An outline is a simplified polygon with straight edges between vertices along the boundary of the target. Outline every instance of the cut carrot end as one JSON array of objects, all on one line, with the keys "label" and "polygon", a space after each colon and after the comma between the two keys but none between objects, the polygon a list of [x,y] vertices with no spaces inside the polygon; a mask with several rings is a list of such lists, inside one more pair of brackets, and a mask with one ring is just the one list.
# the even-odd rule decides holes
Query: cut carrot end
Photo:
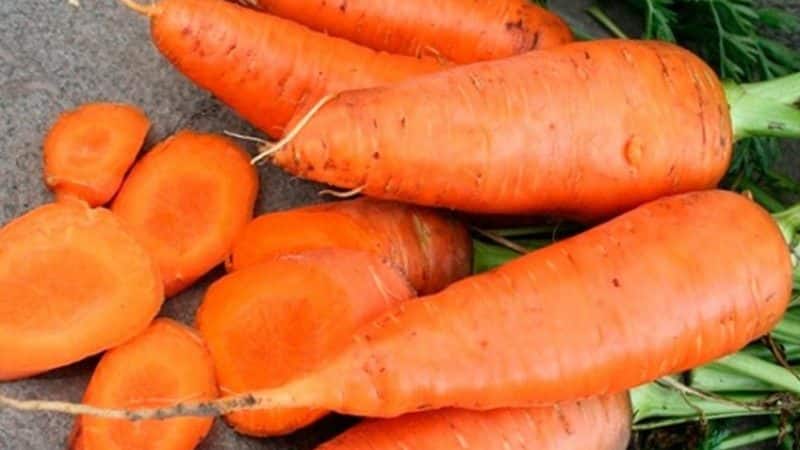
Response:
[{"label": "cut carrot end", "polygon": [[[255,165],[278,152],[292,141],[296,136],[310,121],[317,112],[326,104],[338,96],[338,92],[337,93],[329,94],[320,99],[300,120],[282,139],[273,145],[266,145],[262,147],[263,149],[258,155],[251,160],[251,164]],[[127,1],[131,0],[123,0]]]},{"label": "cut carrot end", "polygon": [[145,5],[138,2],[134,0],[118,0],[123,4],[130,9],[140,14],[150,17],[154,16],[160,13],[162,8],[157,4],[153,4]]}]

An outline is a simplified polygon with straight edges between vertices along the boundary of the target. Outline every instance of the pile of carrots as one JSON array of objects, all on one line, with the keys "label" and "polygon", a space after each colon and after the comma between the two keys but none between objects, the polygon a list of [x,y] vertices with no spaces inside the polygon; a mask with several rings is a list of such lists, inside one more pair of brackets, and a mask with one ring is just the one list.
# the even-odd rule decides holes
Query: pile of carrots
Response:
[{"label": "pile of carrots", "polygon": [[[120,0],[150,20],[154,44],[175,67],[268,135],[252,156],[226,136],[181,130],[137,158],[151,126],[144,112],[129,104],[91,103],[60,115],[43,141],[44,178],[56,198],[0,228],[0,381],[30,377],[102,353],[81,404],[0,398],[0,405],[22,409],[59,411],[78,415],[69,446],[76,450],[150,449],[189,450],[199,445],[219,414],[238,432],[260,438],[293,433],[332,412],[368,419],[321,446],[321,450],[575,449],[622,450],[629,444],[632,414],[628,391],[659,378],[695,368],[736,352],[768,332],[783,318],[792,294],[798,219],[770,215],[748,197],[715,188],[729,166],[734,141],[757,134],[800,138],[800,74],[744,87],[723,83],[697,55],[670,44],[619,40],[576,42],[561,18],[524,0],[346,0],[249,0],[242,6],[220,0],[164,0],[149,5]],[[482,214],[555,216],[581,220],[589,229],[478,274],[484,242],[474,245],[469,226],[448,210]],[[259,188],[257,164],[266,159],[294,175],[332,185],[357,198],[252,217]],[[228,272],[208,287],[192,328],[157,316],[162,304],[222,264]]]}]

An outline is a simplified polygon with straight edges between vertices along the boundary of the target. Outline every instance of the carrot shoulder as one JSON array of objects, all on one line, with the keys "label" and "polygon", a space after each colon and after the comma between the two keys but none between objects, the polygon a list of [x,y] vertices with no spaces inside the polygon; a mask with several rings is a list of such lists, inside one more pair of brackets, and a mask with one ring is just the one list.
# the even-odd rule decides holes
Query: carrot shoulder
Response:
[{"label": "carrot shoulder", "polygon": [[316,32],[294,22],[221,1],[191,0],[164,0],[149,9],[153,42],[165,57],[180,71],[199,86],[210,91],[252,124],[273,137],[280,137],[286,124],[300,106],[307,102],[313,103],[327,93],[348,89],[380,85],[440,69],[442,65],[434,58],[415,58],[378,52],[347,41]]},{"label": "carrot shoulder", "polygon": [[[120,407],[139,406],[161,406],[173,404],[187,399],[210,400],[218,396],[212,361],[202,340],[192,329],[168,319],[157,319],[139,336],[105,354],[95,369],[84,396],[84,402],[91,405]],[[70,447],[74,450],[192,450],[202,441],[212,426],[213,418],[176,418],[163,421],[148,421],[136,423],[85,416],[79,416],[76,421]]]},{"label": "carrot shoulder", "polygon": [[110,103],[91,103],[61,114],[48,133],[44,142],[44,174],[47,185],[55,192],[57,197],[72,196],[85,200],[92,206],[99,206],[109,202],[121,185],[125,174],[133,163],[144,141],[150,126],[149,120],[140,109],[129,105]]},{"label": "carrot shoulder", "polygon": [[[733,136],[725,91],[714,73],[701,59],[687,51],[666,43],[606,40],[577,43],[500,60],[462,66],[387,86],[342,93],[320,108],[289,144],[273,156],[276,163],[293,174],[347,189],[360,188],[366,195],[480,213],[516,214],[553,213],[591,219],[610,216],[661,196],[714,187],[724,174],[730,161]],[[296,116],[290,128],[305,114],[304,110]]]},{"label": "carrot shoulder", "polygon": [[258,189],[258,178],[244,151],[227,139],[216,135],[181,131],[158,145],[144,156],[133,168],[112,205],[112,211],[126,224],[152,254],[160,269],[167,295],[173,295],[185,288],[225,259],[237,235],[251,218]]},{"label": "carrot shoulder", "polygon": [[627,392],[549,407],[506,409],[479,412],[456,409],[446,409],[406,415],[388,420],[366,420],[319,447],[318,450],[395,450],[400,449],[433,450],[494,449],[516,448],[544,450],[625,450],[629,444],[631,423],[631,408]]},{"label": "carrot shoulder", "polygon": [[4,293],[0,305],[0,380],[13,379],[36,374],[67,365],[116,346],[142,332],[157,313],[163,301],[163,289],[157,268],[147,252],[120,224],[107,209],[90,209],[82,200],[65,199],[60,202],[39,207],[4,226],[0,231],[0,289]]},{"label": "carrot shoulder", "polygon": [[565,22],[554,14],[526,0],[440,0],[433,2],[426,0],[350,0],[338,2],[323,0],[244,0],[270,13],[303,23],[311,27],[379,50],[415,56],[428,53],[435,53],[458,63],[464,63],[501,58],[541,48],[546,48],[564,44],[572,40],[572,35]]},{"label": "carrot shoulder", "polygon": [[438,291],[469,273],[471,264],[471,240],[468,232],[463,225],[441,213],[426,208],[366,198],[328,203],[262,215],[248,224],[235,242],[228,265],[229,270],[237,270],[277,255],[324,248],[337,248],[368,251],[381,257],[405,274],[417,292],[424,295]]},{"label": "carrot shoulder", "polygon": [[[197,326],[209,345],[222,392],[232,394],[278,386],[313,369],[345,346],[357,329],[404,300],[413,296],[413,291],[401,273],[388,266],[377,255],[351,250],[327,249],[270,258],[227,275],[216,282],[209,288],[197,315]],[[294,408],[232,414],[226,418],[237,431],[255,436],[271,436],[289,433],[314,421],[326,413],[324,409]]]}]

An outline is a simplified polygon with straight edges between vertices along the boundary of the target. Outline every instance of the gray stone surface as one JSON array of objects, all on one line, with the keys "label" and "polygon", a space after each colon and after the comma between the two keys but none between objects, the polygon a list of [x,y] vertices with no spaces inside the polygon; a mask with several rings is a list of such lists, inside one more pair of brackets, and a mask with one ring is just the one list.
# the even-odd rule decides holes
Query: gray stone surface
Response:
[{"label": "gray stone surface", "polygon": [[[51,198],[41,182],[40,144],[47,127],[60,111],[91,100],[114,100],[134,103],[143,107],[155,125],[148,139],[149,145],[184,127],[210,131],[230,130],[254,134],[252,129],[206,93],[194,87],[163,60],[151,45],[146,21],[112,0],[80,0],[81,7],[73,7],[64,0],[0,0],[0,224]],[[62,415],[22,413],[0,409],[0,450],[44,450],[64,448],[73,419]],[[22,398],[43,398],[78,401],[96,360],[90,360],[22,382],[0,384],[0,393]],[[346,419],[335,418],[286,439],[258,440],[238,437],[219,421],[200,449],[256,450],[309,449],[341,428]],[[267,168],[261,171],[262,188],[258,209],[262,212],[318,201],[316,186],[287,176],[274,169]],[[189,323],[206,285],[219,274],[215,272],[191,289],[166,304],[163,314]],[[582,28],[598,36],[604,33],[581,13],[589,0],[552,0],[552,6]],[[635,22],[624,24],[636,29]]]}]

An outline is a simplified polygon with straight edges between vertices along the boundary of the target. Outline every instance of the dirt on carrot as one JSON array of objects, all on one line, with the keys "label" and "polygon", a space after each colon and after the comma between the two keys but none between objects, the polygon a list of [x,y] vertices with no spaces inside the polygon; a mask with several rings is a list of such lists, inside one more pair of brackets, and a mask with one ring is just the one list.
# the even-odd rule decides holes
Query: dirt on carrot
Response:
[{"label": "dirt on carrot", "polygon": [[472,243],[467,229],[460,223],[438,211],[393,202],[362,198],[352,200],[328,203],[262,215],[246,226],[234,244],[228,266],[231,271],[250,266],[264,259],[278,255],[323,248],[337,248],[368,251],[382,257],[405,274],[416,291],[422,295],[433,293],[469,274],[472,257]]},{"label": "dirt on carrot", "polygon": [[[96,368],[84,396],[84,402],[91,405],[120,407],[163,406],[187,400],[210,400],[218,396],[212,360],[204,343],[194,330],[172,320],[159,318],[139,336],[105,354]],[[70,445],[71,450],[192,450],[202,441],[211,429],[213,418],[177,418],[161,421],[130,422],[104,419],[88,416],[79,416],[76,421]]]},{"label": "dirt on carrot", "polygon": [[116,346],[141,333],[156,315],[164,299],[162,284],[157,267],[147,252],[107,209],[92,209],[83,201],[67,198],[55,203],[41,206],[0,228],[0,289],[4,293],[0,305],[0,381],[29,376],[67,365]]},{"label": "dirt on carrot", "polygon": [[308,120],[286,147],[270,149],[276,164],[295,175],[347,189],[358,188],[368,196],[481,213],[510,214],[551,214],[588,219],[604,218],[665,195],[715,187],[724,174],[730,161],[733,136],[725,92],[714,72],[696,55],[667,43],[607,40],[577,43],[500,60],[469,65],[418,77],[388,86],[340,93],[307,119],[305,110],[298,113],[289,128]]},{"label": "dirt on carrot", "polygon": [[408,78],[414,75],[438,70],[445,65],[433,57],[417,58],[383,53],[314,31],[294,22],[221,1],[209,2],[205,0],[164,0],[150,7],[127,3],[150,16],[153,42],[165,57],[182,73],[201,87],[211,92],[256,127],[273,137],[280,137],[287,123],[300,106],[308,102],[313,103],[327,93],[356,88],[376,86]]},{"label": "dirt on carrot", "polygon": [[630,439],[631,421],[631,407],[627,392],[549,407],[475,411],[448,409],[411,414],[388,420],[366,420],[319,447],[318,450],[392,450],[403,449],[426,450],[503,449],[514,448],[544,450],[626,450]]},{"label": "dirt on carrot", "polygon": [[224,261],[237,235],[251,219],[258,188],[258,177],[245,152],[226,138],[215,135],[181,131],[158,145],[144,156],[134,167],[122,187],[111,208],[114,213],[131,228],[135,235],[152,254],[160,268],[167,295],[172,296],[184,289],[210,270]]},{"label": "dirt on carrot", "polygon": [[[358,328],[415,294],[404,276],[375,255],[367,252],[337,249],[326,249],[270,258],[227,275],[216,282],[209,288],[197,315],[197,327],[207,341],[214,360],[221,391],[226,395],[278,386],[313,369],[347,345]],[[327,413],[324,409],[289,408],[266,411],[235,413],[226,418],[238,432],[258,436],[275,436],[289,433],[309,424]]]},{"label": "dirt on carrot", "polygon": [[61,114],[48,132],[43,145],[44,163],[44,178],[49,188],[54,191],[57,197],[73,196],[84,200],[92,206],[99,206],[108,203],[117,192],[127,171],[133,163],[144,142],[150,126],[149,120],[139,108],[129,105],[113,103],[89,103]]},{"label": "dirt on carrot", "polygon": [[392,1],[350,0],[339,2],[320,0],[246,0],[250,3],[270,13],[302,23],[310,27],[369,47],[394,53],[416,56],[428,54],[435,54],[458,63],[463,63],[502,58],[538,49],[562,45],[572,40],[572,34],[565,22],[553,13],[526,0],[441,0],[434,2],[423,0],[396,0]]}]

